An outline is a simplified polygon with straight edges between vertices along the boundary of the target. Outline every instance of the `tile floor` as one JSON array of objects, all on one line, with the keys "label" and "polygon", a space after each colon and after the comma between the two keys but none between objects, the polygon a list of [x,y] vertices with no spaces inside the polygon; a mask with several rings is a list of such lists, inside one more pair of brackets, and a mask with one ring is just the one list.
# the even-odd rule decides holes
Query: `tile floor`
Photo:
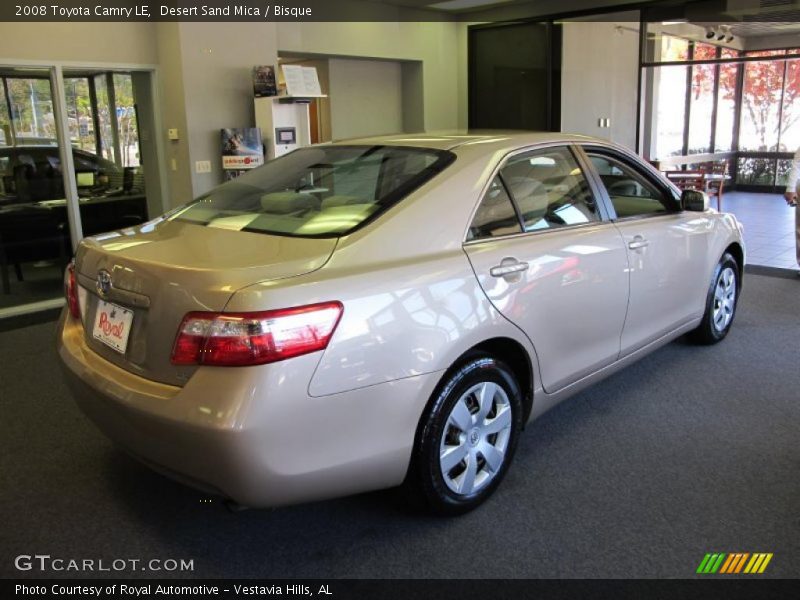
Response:
[{"label": "tile floor", "polygon": [[[728,192],[723,195],[723,211],[734,213],[744,225],[744,236],[747,249],[747,260],[749,264],[789,269],[798,269],[795,251],[795,209],[787,206],[781,195],[743,192]],[[711,203],[715,208],[716,202],[712,199]]]}]

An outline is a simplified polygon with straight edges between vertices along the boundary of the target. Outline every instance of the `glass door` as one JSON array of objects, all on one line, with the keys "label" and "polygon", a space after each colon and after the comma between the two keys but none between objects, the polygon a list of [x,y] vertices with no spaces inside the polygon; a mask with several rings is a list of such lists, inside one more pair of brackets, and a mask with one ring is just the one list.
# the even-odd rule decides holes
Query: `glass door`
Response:
[{"label": "glass door", "polygon": [[13,306],[60,298],[62,294],[63,271],[72,254],[72,248],[58,142],[50,69],[0,68],[0,195],[0,311]]},{"label": "glass door", "polygon": [[143,168],[140,151],[138,122],[135,97],[139,91],[134,84],[134,78],[130,72],[92,72],[67,69],[64,74],[76,179],[83,235],[89,236],[134,226],[148,220],[148,211]]}]

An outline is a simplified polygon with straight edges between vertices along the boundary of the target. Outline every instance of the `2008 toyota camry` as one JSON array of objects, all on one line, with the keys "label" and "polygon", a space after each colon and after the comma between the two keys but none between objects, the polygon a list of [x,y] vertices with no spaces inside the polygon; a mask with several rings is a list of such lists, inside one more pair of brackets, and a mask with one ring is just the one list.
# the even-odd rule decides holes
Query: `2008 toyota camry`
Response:
[{"label": "2008 toyota camry", "polygon": [[475,507],[496,490],[510,465],[522,426],[565,398],[687,332],[706,344],[724,339],[734,319],[745,259],[740,226],[733,216],[712,211],[701,191],[679,192],[654,169],[623,148],[590,138],[557,134],[518,134],[388,136],[303,148],[275,160],[143,226],[83,240],[65,277],[67,304],[61,319],[58,347],[70,387],[82,410],[119,446],[161,472],[247,506],[274,506],[402,485],[416,501],[439,513],[456,514]]}]

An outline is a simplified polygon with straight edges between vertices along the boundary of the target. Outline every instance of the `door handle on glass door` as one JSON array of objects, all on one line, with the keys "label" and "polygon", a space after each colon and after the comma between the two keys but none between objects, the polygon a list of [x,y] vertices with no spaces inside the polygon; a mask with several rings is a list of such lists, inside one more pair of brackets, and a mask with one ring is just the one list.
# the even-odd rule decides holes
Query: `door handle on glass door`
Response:
[{"label": "door handle on glass door", "polygon": [[520,273],[528,269],[529,265],[525,262],[517,261],[516,259],[508,257],[510,258],[504,258],[500,265],[495,266],[490,269],[490,274],[494,277],[503,277],[517,273]]},{"label": "door handle on glass door", "polygon": [[632,250],[636,250],[644,248],[649,246],[649,242],[643,237],[639,235],[635,235],[633,240],[628,243],[628,247]]}]

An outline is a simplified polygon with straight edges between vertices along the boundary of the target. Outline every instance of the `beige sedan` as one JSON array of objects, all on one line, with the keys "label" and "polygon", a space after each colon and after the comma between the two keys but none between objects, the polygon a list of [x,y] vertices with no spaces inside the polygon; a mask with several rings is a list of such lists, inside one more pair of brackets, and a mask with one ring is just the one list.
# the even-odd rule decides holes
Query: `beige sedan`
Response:
[{"label": "beige sedan", "polygon": [[140,227],[84,239],[66,276],[67,307],[61,319],[58,347],[68,383],[83,411],[120,447],[163,473],[246,506],[277,506],[402,485],[412,498],[437,513],[454,514],[472,509],[494,492],[509,467],[522,426],[560,401],[683,334],[711,344],[727,336],[735,314],[745,257],[740,227],[734,216],[711,211],[703,193],[679,191],[629,151],[596,139],[557,134],[422,135],[369,138],[296,150]]}]

